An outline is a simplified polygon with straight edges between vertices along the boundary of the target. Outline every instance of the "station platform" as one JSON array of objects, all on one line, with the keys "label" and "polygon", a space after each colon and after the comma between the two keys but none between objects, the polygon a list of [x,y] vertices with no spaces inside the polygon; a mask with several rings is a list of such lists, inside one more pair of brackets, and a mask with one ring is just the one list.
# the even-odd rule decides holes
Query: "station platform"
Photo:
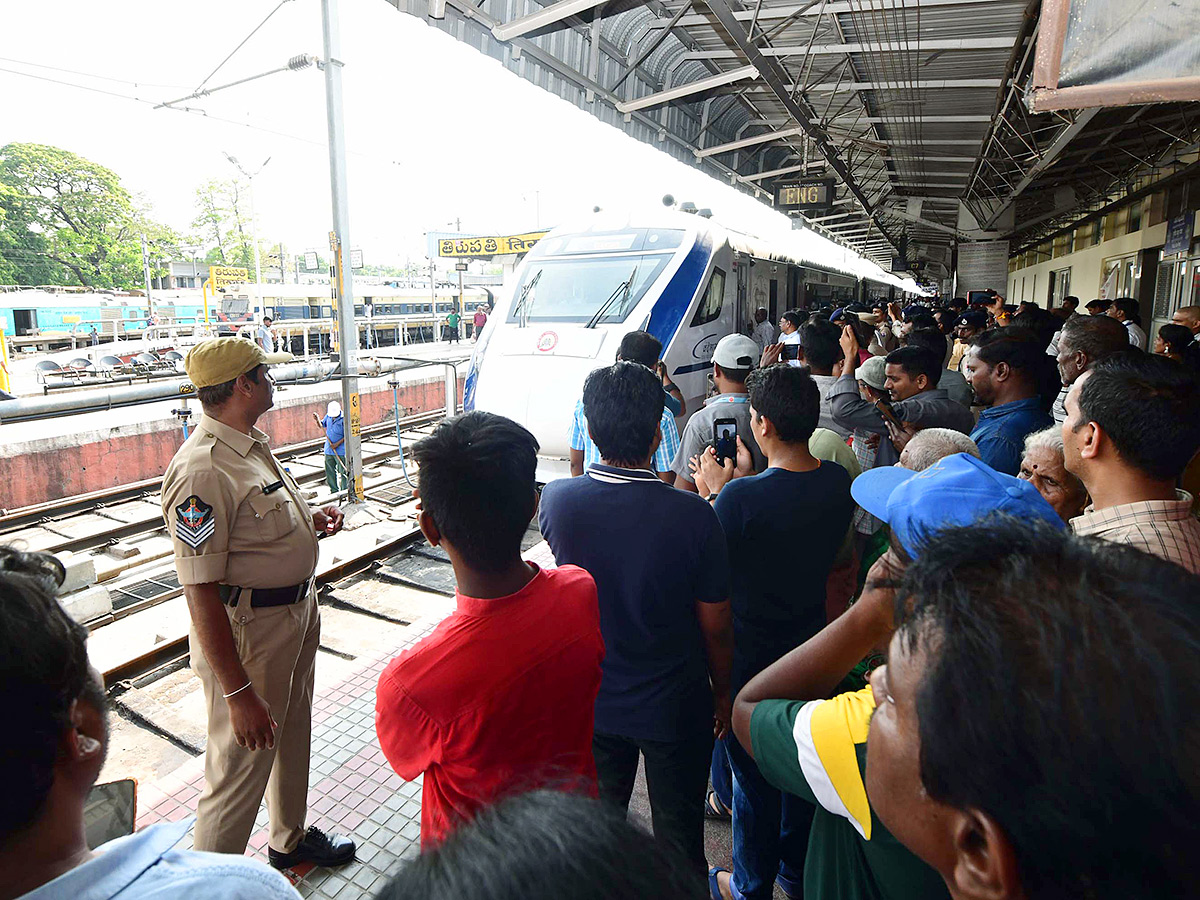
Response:
[{"label": "station platform", "polygon": [[[341,670],[341,679],[323,687],[318,676],[313,715],[308,823],[349,836],[358,843],[357,860],[337,869],[315,868],[308,864],[286,872],[303,897],[336,900],[372,897],[405,861],[420,853],[421,781],[404,782],[391,768],[377,742],[374,719],[376,684],[389,660],[424,639],[451,610],[453,601],[449,600],[410,625],[398,646],[357,660],[354,668]],[[204,784],[204,759],[199,755],[150,783],[139,784],[137,828],[193,816]],[[705,820],[706,852],[710,865],[731,866],[731,830],[728,820]],[[630,807],[630,818],[646,830],[651,831],[649,805],[644,778],[640,770]],[[265,862],[267,857],[267,812],[261,807],[247,853]],[[526,552],[523,557],[547,569],[555,566],[548,545],[543,541]],[[776,897],[782,900],[783,894],[776,886]],[[181,846],[190,846],[190,834]]]}]

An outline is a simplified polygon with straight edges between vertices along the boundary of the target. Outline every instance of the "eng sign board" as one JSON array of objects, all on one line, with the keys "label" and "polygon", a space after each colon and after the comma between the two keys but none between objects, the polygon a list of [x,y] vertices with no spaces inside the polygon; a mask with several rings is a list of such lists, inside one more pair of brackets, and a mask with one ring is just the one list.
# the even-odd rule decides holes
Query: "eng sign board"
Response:
[{"label": "eng sign board", "polygon": [[795,182],[778,186],[776,196],[776,207],[780,209],[800,209],[805,210],[826,209],[830,207],[835,199],[836,187],[836,179],[823,179]]}]

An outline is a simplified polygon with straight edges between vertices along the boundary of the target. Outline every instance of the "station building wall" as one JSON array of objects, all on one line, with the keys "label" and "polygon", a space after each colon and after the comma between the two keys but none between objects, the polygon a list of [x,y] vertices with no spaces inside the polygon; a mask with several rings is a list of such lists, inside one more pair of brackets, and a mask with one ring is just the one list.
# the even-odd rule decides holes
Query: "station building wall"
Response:
[{"label": "station building wall", "polygon": [[[1028,300],[1046,308],[1051,288],[1051,273],[1070,269],[1070,286],[1067,293],[1079,297],[1083,304],[1099,297],[1104,276],[1104,261],[1114,257],[1126,256],[1147,249],[1161,249],[1165,243],[1167,227],[1165,222],[1126,234],[1084,249],[1010,272],[1007,300],[1014,303]],[[1153,272],[1143,272],[1142,277],[1153,276]]]}]

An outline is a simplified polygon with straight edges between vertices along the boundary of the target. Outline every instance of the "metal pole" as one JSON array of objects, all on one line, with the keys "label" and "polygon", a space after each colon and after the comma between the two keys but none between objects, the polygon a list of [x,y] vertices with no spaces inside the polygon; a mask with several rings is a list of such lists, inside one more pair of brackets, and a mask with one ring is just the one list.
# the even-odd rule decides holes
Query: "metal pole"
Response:
[{"label": "metal pole", "polygon": [[348,199],[343,118],[340,48],[340,25],[337,0],[321,0],[323,30],[324,70],[333,221],[331,240],[335,270],[335,294],[338,304],[338,330],[340,347],[342,403],[348,425],[345,436],[347,475],[347,500],[354,504],[363,498],[362,460],[360,443],[361,415],[358,385],[357,341],[354,326],[354,298],[352,274],[343,255],[343,248],[349,244]]},{"label": "metal pole", "polygon": [[145,236],[141,234],[141,246],[143,263],[144,277],[147,300],[147,312],[148,320],[153,314],[153,301],[152,297],[148,250]]}]

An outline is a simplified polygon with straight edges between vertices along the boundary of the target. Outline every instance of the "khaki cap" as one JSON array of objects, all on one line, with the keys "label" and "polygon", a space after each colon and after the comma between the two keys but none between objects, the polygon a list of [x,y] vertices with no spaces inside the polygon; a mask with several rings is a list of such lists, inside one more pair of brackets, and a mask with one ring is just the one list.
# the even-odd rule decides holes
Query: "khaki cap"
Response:
[{"label": "khaki cap", "polygon": [[231,381],[259,366],[292,361],[291,353],[266,353],[255,343],[238,337],[223,337],[203,341],[190,349],[185,359],[184,368],[193,385],[199,388],[208,387]]}]

